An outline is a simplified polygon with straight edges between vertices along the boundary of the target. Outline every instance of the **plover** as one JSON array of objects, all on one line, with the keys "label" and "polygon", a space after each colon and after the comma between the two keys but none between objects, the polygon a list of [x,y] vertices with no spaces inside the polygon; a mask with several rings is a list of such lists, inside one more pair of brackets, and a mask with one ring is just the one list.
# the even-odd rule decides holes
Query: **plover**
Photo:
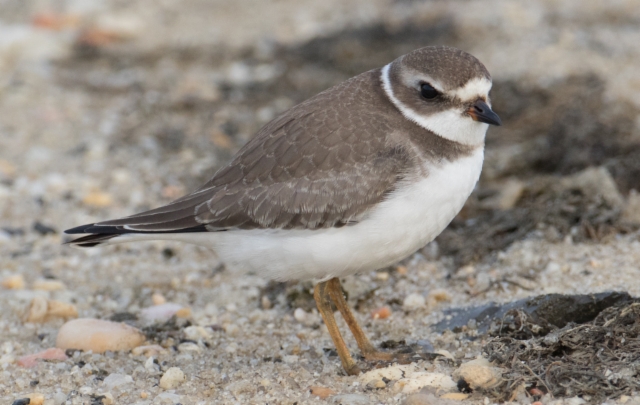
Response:
[{"label": "plover", "polygon": [[67,230],[70,234],[90,234],[68,243],[81,247],[145,240],[176,240],[212,248],[232,272],[251,271],[268,279],[281,280],[316,280],[314,297],[346,372],[356,374],[361,370],[350,354],[337,327],[331,305],[332,301],[344,318],[366,360],[406,360],[405,355],[377,351],[365,335],[343,296],[339,277],[384,268],[408,256],[434,239],[458,213],[475,186],[482,168],[485,135],[489,125],[501,125],[500,119],[490,108],[491,76],[482,63],[472,55],[454,48],[439,46],[421,48],[398,58],[386,66],[363,73],[320,93],[288,110],[267,124],[223,167],[199,189],[165,206],[124,218],[88,224]]}]

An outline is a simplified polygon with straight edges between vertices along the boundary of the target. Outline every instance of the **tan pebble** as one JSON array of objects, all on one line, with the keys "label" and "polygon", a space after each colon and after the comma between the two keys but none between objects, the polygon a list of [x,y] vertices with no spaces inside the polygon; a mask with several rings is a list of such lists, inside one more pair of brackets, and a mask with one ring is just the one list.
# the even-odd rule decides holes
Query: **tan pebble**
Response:
[{"label": "tan pebble", "polygon": [[262,386],[267,387],[271,385],[271,384],[270,380],[266,379],[262,379],[260,382],[260,383]]},{"label": "tan pebble", "polygon": [[445,399],[456,400],[461,401],[466,399],[470,396],[468,394],[460,393],[448,393],[441,396],[440,397],[441,399]]},{"label": "tan pebble", "polygon": [[395,271],[401,275],[406,275],[408,272],[408,270],[406,266],[397,266]]},{"label": "tan pebble", "polygon": [[94,191],[84,196],[83,200],[82,200],[84,204],[94,207],[106,207],[111,205],[113,201],[112,202],[112,198],[109,194],[102,192],[98,191]]},{"label": "tan pebble", "polygon": [[376,309],[372,311],[372,318],[375,319],[385,319],[392,315],[391,309],[387,306],[384,306]]},{"label": "tan pebble", "polygon": [[176,316],[180,318],[187,318],[191,317],[192,313],[191,309],[186,307],[180,309],[176,312]]},{"label": "tan pebble", "polygon": [[211,139],[214,145],[222,149],[230,149],[234,144],[232,139],[225,133],[218,129],[214,129],[211,134]]},{"label": "tan pebble", "polygon": [[75,318],[79,315],[75,305],[53,300],[49,300],[47,303],[47,317],[68,318]]},{"label": "tan pebble", "polygon": [[137,329],[126,324],[102,320],[86,318],[82,318],[67,322],[59,330],[56,342],[56,346],[63,349],[76,349],[88,351],[91,350],[95,353],[102,353],[108,350],[113,351],[130,350],[142,344],[145,340],[145,336]]},{"label": "tan pebble", "polygon": [[481,357],[463,364],[457,369],[453,374],[455,380],[464,379],[472,389],[488,389],[498,386],[502,381],[502,369],[495,367],[486,359]]},{"label": "tan pebble", "polygon": [[176,367],[171,367],[164,373],[159,382],[159,386],[164,389],[174,389],[181,385],[186,379],[184,372],[180,369]]},{"label": "tan pebble", "polygon": [[33,287],[34,290],[52,291],[61,290],[66,288],[64,284],[60,280],[39,279],[34,282]]},{"label": "tan pebble", "polygon": [[180,197],[185,194],[185,191],[183,187],[174,185],[168,185],[162,189],[161,194],[163,197],[171,199],[176,199]]},{"label": "tan pebble", "polygon": [[35,323],[44,322],[47,314],[47,307],[48,309],[47,299],[43,297],[38,296],[33,298],[29,307],[25,321]]},{"label": "tan pebble", "polygon": [[32,301],[28,310],[25,321],[32,323],[42,323],[54,318],[74,318],[78,316],[78,312],[75,305],[53,300],[48,300],[43,297],[37,296]]},{"label": "tan pebble", "polygon": [[0,172],[4,174],[5,176],[9,177],[13,177],[13,175],[17,172],[16,168],[13,164],[6,160],[0,159]]},{"label": "tan pebble", "polygon": [[29,405],[41,405],[43,404],[45,399],[43,394],[37,393],[30,393],[32,394],[27,394],[25,397],[30,399]]},{"label": "tan pebble", "polygon": [[143,391],[140,394],[141,399],[145,399],[148,398],[149,394],[147,392]]},{"label": "tan pebble", "polygon": [[[543,405],[543,403],[539,401],[536,401],[531,404],[532,405]],[[622,400],[619,402],[624,403]]]},{"label": "tan pebble", "polygon": [[311,395],[316,396],[322,399],[324,399],[330,396],[336,394],[334,393],[336,392],[329,388],[320,386],[312,386],[311,388],[310,386],[310,391]]},{"label": "tan pebble", "polygon": [[529,394],[532,396],[544,396],[544,392],[539,389],[534,387],[529,390]]},{"label": "tan pebble", "polygon": [[162,294],[158,293],[154,293],[151,298],[152,298],[152,301],[153,305],[159,305],[164,304],[166,303],[166,299]]},{"label": "tan pebble", "polygon": [[413,394],[408,396],[403,403],[403,405],[436,405],[442,402],[432,395],[423,393]]},{"label": "tan pebble", "polygon": [[104,397],[102,400],[103,405],[113,405],[115,402],[114,396],[109,392],[107,392],[99,395],[104,396]]},{"label": "tan pebble", "polygon": [[425,297],[417,293],[413,293],[404,298],[403,305],[403,309],[407,310],[411,310],[421,308],[426,305],[426,301]]},{"label": "tan pebble", "polygon": [[388,280],[390,276],[388,272],[386,272],[382,271],[384,272],[379,272],[376,274],[376,278],[381,281],[386,281]]},{"label": "tan pebble", "polygon": [[437,290],[432,290],[429,294],[429,298],[434,300],[437,302],[450,302],[451,300],[451,296],[446,290],[436,289]]},{"label": "tan pebble", "polygon": [[269,298],[265,295],[261,297],[261,305],[263,309],[270,309],[272,308],[272,304]]},{"label": "tan pebble", "polygon": [[142,345],[144,346],[139,346],[132,349],[131,353],[135,356],[143,355],[147,357],[156,356],[161,353],[166,351],[162,346],[156,345]]},{"label": "tan pebble", "polygon": [[24,289],[25,285],[24,277],[22,275],[18,274],[16,275],[12,275],[2,280],[2,287],[6,288],[7,289],[13,289],[15,290],[20,289]]}]

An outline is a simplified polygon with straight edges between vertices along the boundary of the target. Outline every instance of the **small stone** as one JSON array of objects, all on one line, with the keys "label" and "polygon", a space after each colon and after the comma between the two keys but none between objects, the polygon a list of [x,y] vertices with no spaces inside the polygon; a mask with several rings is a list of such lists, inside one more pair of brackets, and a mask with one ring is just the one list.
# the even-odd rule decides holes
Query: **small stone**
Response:
[{"label": "small stone", "polygon": [[190,308],[186,307],[184,307],[176,311],[175,315],[179,318],[189,318],[192,316],[192,312]]},{"label": "small stone", "polygon": [[84,196],[83,200],[82,200],[85,205],[87,205],[98,208],[110,206],[113,202],[112,198],[109,194],[102,192],[98,191],[94,191]]},{"label": "small stone", "polygon": [[229,324],[222,325],[226,333],[231,336],[235,336],[239,334],[240,330],[239,326],[238,325],[229,323]]},{"label": "small stone", "polygon": [[393,388],[396,392],[411,393],[418,391],[426,386],[449,391],[457,388],[456,383],[447,375],[439,373],[423,372],[416,372],[406,378],[399,379],[394,385]]},{"label": "small stone", "polygon": [[390,276],[388,272],[383,271],[381,272],[376,273],[376,279],[380,280],[381,281],[386,281],[388,280]]},{"label": "small stone", "polygon": [[383,380],[379,379],[375,379],[377,380],[372,380],[367,383],[366,386],[369,389],[379,389],[387,387],[386,386],[386,384]]},{"label": "small stone", "polygon": [[43,394],[39,393],[30,393],[32,394],[27,394],[26,397],[30,399],[29,405],[43,405],[45,398]]},{"label": "small stone", "polygon": [[58,360],[63,361],[68,358],[66,355],[64,350],[57,348],[50,348],[43,351],[33,354],[21,357],[17,362],[17,364],[23,367],[32,367],[37,364],[38,360]]},{"label": "small stone", "polygon": [[12,405],[29,405],[30,403],[30,398],[21,398],[14,400],[12,403]]},{"label": "small stone", "polygon": [[44,279],[37,279],[33,285],[33,289],[37,290],[50,291],[62,290],[66,288],[64,284],[60,281],[56,280]]},{"label": "small stone", "polygon": [[114,397],[110,392],[100,394],[100,395],[105,397],[102,400],[102,404],[105,405],[114,405],[115,403]]},{"label": "small stone", "polygon": [[417,393],[408,396],[403,403],[403,405],[437,405],[443,401],[440,401],[432,395],[424,393]]},{"label": "small stone", "polygon": [[261,305],[263,309],[271,309],[273,305],[270,299],[265,295],[263,295],[261,299]]},{"label": "small stone", "polygon": [[408,272],[408,270],[406,266],[405,266],[400,265],[396,267],[396,272],[401,275],[403,276],[407,274]]},{"label": "small stone", "polygon": [[433,301],[438,303],[443,302],[450,302],[451,300],[451,295],[446,290],[438,289],[434,289],[436,290],[432,290],[429,294],[429,300],[433,300]]},{"label": "small stone", "polygon": [[213,337],[210,329],[205,328],[201,326],[190,326],[184,329],[185,338],[193,340],[206,339]]},{"label": "small stone", "polygon": [[178,345],[178,351],[182,353],[189,352],[198,352],[202,350],[198,344],[191,342],[185,342]]},{"label": "small stone", "polygon": [[262,379],[260,382],[260,383],[262,386],[267,387],[271,385],[271,384],[270,380],[266,379]]},{"label": "small stone", "polygon": [[166,352],[166,350],[162,346],[155,344],[157,345],[145,345],[136,347],[131,350],[132,355],[136,356],[143,355],[147,357],[156,356],[161,353]]},{"label": "small stone", "polygon": [[457,393],[453,392],[455,393],[447,393],[439,397],[442,399],[447,399],[461,401],[467,399],[469,396],[469,394],[461,393]]},{"label": "small stone", "polygon": [[114,373],[109,375],[103,380],[103,386],[109,389],[114,389],[134,382],[132,376],[123,374]]},{"label": "small stone", "polygon": [[140,394],[141,399],[147,399],[149,395],[146,391],[142,391]]},{"label": "small stone", "polygon": [[45,298],[37,295],[31,302],[25,321],[32,323],[42,323],[54,318],[74,318],[78,316],[78,312],[75,305],[53,300],[48,300]]},{"label": "small stone", "polygon": [[171,367],[164,373],[160,380],[159,385],[162,388],[167,390],[176,388],[182,384],[186,379],[184,372],[180,368],[176,367]]},{"label": "small stone", "polygon": [[358,394],[342,394],[340,395],[336,395],[331,398],[331,403],[339,405],[368,405],[372,403],[369,397],[364,395]]},{"label": "small stone", "polygon": [[286,355],[282,357],[284,363],[290,364],[297,363],[299,360],[299,356],[295,355]]},{"label": "small stone", "polygon": [[494,366],[485,358],[480,357],[476,359],[463,364],[453,373],[453,377],[457,380],[462,379],[473,389],[488,389],[498,386],[502,381],[502,375],[503,371],[499,368]]},{"label": "small stone", "polygon": [[24,289],[25,285],[25,281],[23,276],[19,274],[15,275],[13,275],[9,276],[2,280],[2,287],[6,288],[7,289]]},{"label": "small stone", "polygon": [[152,301],[153,305],[161,305],[166,303],[166,299],[162,294],[158,293],[153,293],[151,299],[152,297]]},{"label": "small stone", "polygon": [[371,315],[373,319],[385,319],[391,316],[392,312],[391,310],[388,306],[384,306],[373,310]]},{"label": "small stone", "polygon": [[336,392],[329,388],[320,386],[312,386],[311,388],[310,386],[310,391],[311,395],[316,396],[322,399],[324,399],[330,396],[336,394],[334,393]]},{"label": "small stone", "polygon": [[425,307],[426,303],[425,297],[420,294],[412,293],[405,298],[403,302],[403,309],[408,310],[412,310],[420,308]]},{"label": "small stone", "polygon": [[96,353],[102,353],[108,350],[113,351],[130,350],[140,345],[145,341],[145,337],[143,333],[137,329],[126,324],[102,320],[86,318],[82,318],[67,322],[63,325],[58,333],[56,343],[56,347],[63,349],[75,349],[88,351],[90,350]]},{"label": "small stone", "polygon": [[304,309],[300,308],[297,308],[294,312],[294,317],[297,321],[304,324],[307,318],[307,313]]},{"label": "small stone", "polygon": [[163,303],[165,304],[156,305],[146,308],[142,309],[140,313],[140,317],[144,320],[148,322],[163,322],[168,320],[174,315],[178,316],[178,312],[183,309],[183,306],[178,304],[172,303]]}]

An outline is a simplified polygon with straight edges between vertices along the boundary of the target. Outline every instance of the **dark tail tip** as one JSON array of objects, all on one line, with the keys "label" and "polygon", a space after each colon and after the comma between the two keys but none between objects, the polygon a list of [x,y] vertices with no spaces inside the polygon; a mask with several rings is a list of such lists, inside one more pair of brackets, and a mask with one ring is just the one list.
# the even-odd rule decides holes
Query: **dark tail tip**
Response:
[{"label": "dark tail tip", "polygon": [[[93,234],[75,239],[64,243],[65,245],[69,245],[74,246],[86,248],[93,247],[102,244],[115,237],[119,236],[119,234]],[[70,233],[72,232],[64,231]]]}]

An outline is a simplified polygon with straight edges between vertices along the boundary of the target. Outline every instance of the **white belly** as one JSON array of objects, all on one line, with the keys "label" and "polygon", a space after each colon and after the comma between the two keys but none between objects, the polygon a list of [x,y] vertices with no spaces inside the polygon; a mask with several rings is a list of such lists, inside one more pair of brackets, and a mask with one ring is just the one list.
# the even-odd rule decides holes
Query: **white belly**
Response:
[{"label": "white belly", "polygon": [[[250,271],[269,279],[286,280],[324,279],[383,268],[403,259],[434,239],[444,229],[460,210],[473,189],[480,175],[483,159],[483,148],[478,148],[472,155],[458,160],[454,163],[446,162],[438,166],[428,166],[429,177],[402,186],[376,207],[367,218],[352,226],[320,230],[240,230],[206,233],[154,235],[153,239],[169,239],[192,243],[213,248],[225,264],[233,271]],[[135,239],[152,239],[147,235],[123,235],[117,242]]]}]

